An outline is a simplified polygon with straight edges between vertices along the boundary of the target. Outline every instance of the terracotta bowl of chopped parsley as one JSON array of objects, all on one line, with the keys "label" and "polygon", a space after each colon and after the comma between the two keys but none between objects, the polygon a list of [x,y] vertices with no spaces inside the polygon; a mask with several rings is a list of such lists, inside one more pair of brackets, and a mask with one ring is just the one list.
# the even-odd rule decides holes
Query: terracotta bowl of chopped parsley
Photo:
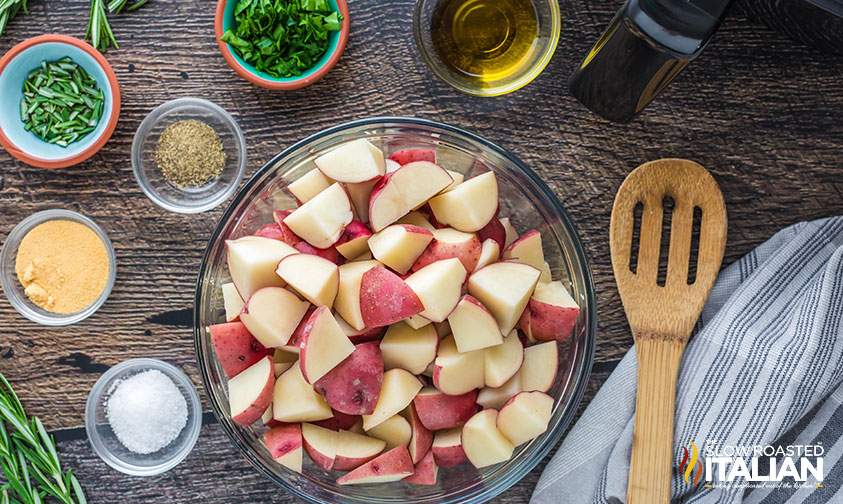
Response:
[{"label": "terracotta bowl of chopped parsley", "polygon": [[115,73],[104,57],[90,45],[78,39],[64,35],[48,34],[28,39],[16,45],[0,58],[0,143],[10,154],[29,165],[50,169],[67,167],[82,162],[98,152],[111,136],[117,123],[121,104],[119,87]]},{"label": "terracotta bowl of chopped parsley", "polygon": [[350,26],[348,8],[345,0],[219,0],[216,11],[215,30],[219,47],[226,61],[241,77],[261,87],[278,90],[293,90],[312,84],[327,74],[340,59],[347,43]]}]

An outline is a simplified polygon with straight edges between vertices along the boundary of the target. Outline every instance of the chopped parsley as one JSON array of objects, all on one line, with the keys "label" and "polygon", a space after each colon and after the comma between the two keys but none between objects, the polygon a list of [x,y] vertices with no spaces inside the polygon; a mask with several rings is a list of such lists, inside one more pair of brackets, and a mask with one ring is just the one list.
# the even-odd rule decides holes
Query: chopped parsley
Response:
[{"label": "chopped parsley", "polygon": [[227,30],[221,38],[247,63],[255,67],[257,71],[275,78],[294,77],[315,66],[327,49],[329,31],[340,31],[342,15],[332,10],[327,0],[239,0],[235,8],[235,28]]}]

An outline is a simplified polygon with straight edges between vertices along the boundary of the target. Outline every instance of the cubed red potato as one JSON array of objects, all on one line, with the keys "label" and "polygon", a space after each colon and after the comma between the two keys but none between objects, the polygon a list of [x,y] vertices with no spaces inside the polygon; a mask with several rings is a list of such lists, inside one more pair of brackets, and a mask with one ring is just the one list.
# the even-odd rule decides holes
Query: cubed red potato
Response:
[{"label": "cubed red potato", "polygon": [[449,429],[437,431],[434,436],[434,440],[431,449],[436,465],[444,468],[456,466],[467,460],[466,455],[461,445],[462,426]]},{"label": "cubed red potato", "polygon": [[498,245],[500,250],[504,250],[506,241],[506,230],[498,217],[493,217],[488,224],[478,231],[477,234],[481,242],[491,239],[495,241]]},{"label": "cubed red potato", "polygon": [[460,352],[467,352],[500,345],[504,340],[497,321],[491,312],[478,300],[467,293],[461,299],[457,306],[448,317],[449,326],[452,332],[457,347]]},{"label": "cubed red potato", "polygon": [[272,401],[275,380],[273,370],[272,357],[266,356],[229,380],[228,384],[230,412],[232,420],[239,425],[248,426],[259,420]]},{"label": "cubed red potato", "polygon": [[279,211],[273,211],[273,218],[276,224],[278,225],[282,232],[283,237],[282,241],[292,246],[302,241],[283,221],[293,210],[283,210]]},{"label": "cubed red potato", "polygon": [[483,408],[490,409],[500,409],[506,402],[517,394],[522,391],[521,380],[521,372],[516,374],[500,387],[495,388],[487,386],[479,391],[477,395],[477,404]]},{"label": "cubed red potato", "polygon": [[315,383],[338,365],[354,352],[355,348],[335,319],[327,306],[320,306],[313,312],[304,329],[304,335],[301,345],[299,361],[303,376],[308,383]]},{"label": "cubed red potato", "polygon": [[304,340],[305,330],[307,328],[307,324],[310,318],[317,308],[316,306],[310,305],[301,319],[299,323],[287,342],[284,346],[278,347],[285,351],[293,353],[299,354]]},{"label": "cubed red potato", "polygon": [[275,268],[280,260],[288,255],[298,253],[294,248],[278,240],[257,236],[247,236],[234,240],[226,240],[228,268],[233,282],[242,299],[247,300],[256,292],[265,287],[283,287],[285,282],[275,274]]},{"label": "cubed red potato", "polygon": [[334,309],[350,326],[359,331],[363,330],[366,326],[360,308],[360,298],[362,277],[365,272],[379,265],[379,261],[369,260],[364,261],[357,261],[344,264],[339,267],[340,282],[338,292],[334,304]]},{"label": "cubed red potato", "polygon": [[389,156],[390,159],[402,166],[415,161],[425,161],[435,163],[435,149],[406,149],[394,153]]},{"label": "cubed red potato", "polygon": [[468,290],[471,295],[479,300],[495,317],[501,329],[501,334],[508,334],[517,324],[538,282],[540,274],[539,270],[523,263],[511,261],[505,261],[492,264],[474,272],[468,280]]},{"label": "cubed red potato", "polygon": [[446,170],[433,163],[425,161],[416,161],[407,164],[395,171],[386,175],[376,184],[371,193],[369,207],[369,219],[373,231],[377,232],[396,221],[411,211],[424,204],[430,198],[438,193],[451,184],[453,180]]},{"label": "cubed red potato", "polygon": [[302,454],[303,442],[301,428],[300,424],[286,424],[273,427],[268,430],[264,433],[264,440],[273,459],[278,463],[295,471],[300,473],[302,469]]},{"label": "cubed red potato", "polygon": [[531,266],[541,271],[545,263],[541,235],[539,231],[534,229],[525,233],[503,250],[502,255],[502,260],[514,260]]},{"label": "cubed red potato", "polygon": [[457,427],[463,425],[477,410],[477,391],[475,390],[459,395],[448,395],[433,387],[429,386],[422,389],[413,400],[414,407],[420,421],[428,430],[435,431]]},{"label": "cubed red potato", "polygon": [[431,232],[436,229],[430,222],[425,214],[420,211],[412,211],[399,219],[395,224],[405,224],[417,226],[426,229]]},{"label": "cubed red potato", "polygon": [[312,422],[314,425],[336,431],[341,430],[350,430],[361,420],[359,415],[351,415],[334,410],[331,418],[323,420]]},{"label": "cubed red potato", "polygon": [[337,435],[337,432],[308,423],[304,423],[301,427],[304,448],[311,460],[319,467],[327,471],[331,471],[335,464],[339,439]]},{"label": "cubed red potato", "polygon": [[523,363],[524,352],[524,348],[518,335],[517,331],[513,330],[504,340],[502,344],[484,349],[484,363],[485,385],[494,388],[503,386],[506,382],[518,373]]},{"label": "cubed red potato", "polygon": [[478,270],[493,263],[498,261],[500,258],[500,248],[497,242],[492,239],[487,239],[482,242],[480,257],[474,270]]},{"label": "cubed red potato", "polygon": [[257,341],[241,322],[230,322],[232,323],[219,324],[208,326],[213,345],[224,371],[230,379],[257,362],[268,354],[267,348]]},{"label": "cubed red potato", "polygon": [[397,481],[405,478],[414,473],[414,467],[406,446],[401,445],[392,449],[341,477],[336,480],[339,485],[379,483],[385,483]]},{"label": "cubed red potato", "polygon": [[377,341],[356,345],[353,352],[316,382],[313,387],[335,411],[352,415],[361,415],[373,413],[379,397],[383,380],[384,364]]},{"label": "cubed red potato", "polygon": [[389,327],[380,343],[380,347],[383,357],[383,363],[386,369],[400,368],[405,369],[416,375],[422,374],[433,361],[436,355],[439,339],[435,329],[431,324],[418,329],[414,329],[402,321]]},{"label": "cubed red potato", "polygon": [[290,183],[287,188],[293,195],[299,205],[305,203],[330,186],[335,182],[324,175],[318,168],[314,168],[296,180]]},{"label": "cubed red potato", "polygon": [[384,372],[382,387],[378,402],[372,414],[363,416],[364,429],[368,431],[406,408],[411,402],[423,385],[417,377],[405,370],[396,368]]},{"label": "cubed red potato", "polygon": [[514,450],[514,445],[497,427],[498,411],[493,409],[484,409],[475,414],[462,428],[462,447],[469,461],[477,468],[482,468],[509,460]]},{"label": "cubed red potato", "polygon": [[506,236],[504,247],[502,247],[502,251],[503,250],[510,245],[519,238],[519,234],[511,222],[510,218],[501,218],[499,219],[505,230]]},{"label": "cubed red potato", "polygon": [[302,254],[293,254],[282,259],[278,264],[276,272],[288,285],[315,306],[332,306],[338,290],[339,280],[338,268],[335,263],[318,255]]},{"label": "cubed red potato", "polygon": [[378,265],[364,272],[361,277],[360,290],[360,308],[363,324],[367,327],[379,327],[392,324],[422,312],[424,307],[419,297],[408,284],[397,275],[382,266]]},{"label": "cubed red potato", "polygon": [[317,248],[304,241],[301,241],[292,246],[301,253],[304,254],[314,255],[325,259],[335,264],[339,264],[339,253],[334,247],[330,247],[322,249]]},{"label": "cubed red potato", "polygon": [[411,428],[411,439],[408,445],[408,449],[414,464],[419,463],[424,456],[429,452],[433,439],[433,433],[423,425],[416,411],[413,403],[411,403],[405,410],[405,416],[410,424]]},{"label": "cubed red potato", "polygon": [[407,483],[423,485],[435,485],[437,480],[438,471],[438,467],[435,462],[432,450],[430,450],[414,465],[414,474],[403,479],[403,481]]},{"label": "cubed red potato", "polygon": [[424,308],[419,315],[432,322],[443,322],[458,304],[461,295],[462,287],[466,277],[466,270],[458,258],[450,258],[432,263],[418,270],[405,279],[406,283],[420,298]]},{"label": "cubed red potato", "polygon": [[333,470],[345,471],[349,471],[353,470],[378,456],[384,450],[386,443],[382,440],[343,430],[335,432],[338,439],[337,444],[336,455],[333,466]]},{"label": "cubed red potato", "polygon": [[446,394],[453,395],[460,395],[483,387],[485,383],[484,368],[484,353],[482,349],[468,352],[459,352],[452,336],[448,336],[440,341],[437,356],[434,362],[433,383],[435,387]]},{"label": "cubed red potato", "polygon": [[555,380],[558,368],[558,347],[556,341],[537,344],[526,348],[524,352],[524,361],[520,372],[521,382],[521,389],[525,391],[534,391],[547,392],[552,386]]},{"label": "cubed red potato", "polygon": [[301,300],[293,293],[286,289],[279,287],[266,287],[257,291],[249,298],[241,312],[240,319],[251,334],[266,347],[278,347],[286,345],[309,307],[309,303]]},{"label": "cubed red potato", "polygon": [[434,235],[431,231],[421,227],[407,224],[393,224],[378,232],[369,239],[368,245],[375,258],[399,274],[403,275],[409,270],[416,260],[425,250],[433,239]]},{"label": "cubed red potato", "polygon": [[326,177],[339,182],[356,183],[374,180],[384,175],[385,171],[384,157],[382,151],[365,139],[361,138],[343,144],[320,156],[314,161],[317,167]]},{"label": "cubed red potato", "polygon": [[273,417],[276,421],[285,423],[302,422],[313,422],[332,418],[334,414],[330,407],[320,395],[314,391],[312,386],[304,380],[299,365],[294,365],[276,379],[272,399]]},{"label": "cubed red potato", "polygon": [[283,221],[295,234],[314,247],[320,249],[331,247],[340,237],[345,228],[353,219],[351,203],[345,190],[340,184],[335,183],[292,212]]},{"label": "cubed red potato", "polygon": [[428,203],[437,221],[463,232],[476,232],[485,227],[497,213],[498,207],[498,189],[497,182],[494,172],[487,172],[466,180],[451,190],[443,193],[431,199]]},{"label": "cubed red potato", "polygon": [[455,257],[460,260],[467,272],[474,271],[480,258],[482,248],[482,244],[476,233],[466,233],[449,228],[445,228],[432,231],[433,238],[429,245],[421,254],[412,266],[414,272],[436,261]]},{"label": "cubed red potato", "polygon": [[242,299],[233,282],[222,284],[221,288],[226,319],[226,322],[230,322],[239,321],[239,316],[245,303],[246,302]]},{"label": "cubed red potato", "polygon": [[511,441],[513,445],[517,446],[533,439],[546,431],[552,415],[554,401],[552,397],[542,392],[534,391],[532,392],[521,392],[509,400],[499,411],[496,422],[498,430]]},{"label": "cubed red potato", "polygon": [[536,287],[535,291],[528,304],[530,332],[535,339],[541,341],[563,341],[569,337],[577,322],[579,311],[579,307],[560,280],[548,283],[539,283]]},{"label": "cubed red potato", "polygon": [[378,184],[381,178],[370,181],[358,183],[348,183],[344,184],[348,195],[352,203],[353,210],[356,215],[355,220],[368,224],[370,220],[369,217],[369,204],[374,187]]},{"label": "cubed red potato", "polygon": [[359,221],[352,221],[346,228],[334,247],[342,256],[349,260],[356,258],[368,250],[368,241],[372,234],[371,230],[364,224]]},{"label": "cubed red potato", "polygon": [[362,330],[358,330],[350,326],[342,317],[335,313],[335,319],[348,337],[351,342],[356,345],[370,341],[379,340],[384,331],[384,327],[370,328],[363,328]]},{"label": "cubed red potato", "polygon": [[388,450],[400,445],[409,445],[412,435],[412,429],[408,420],[399,414],[396,414],[377,425],[365,431],[368,435],[382,440],[386,442],[386,449]]}]

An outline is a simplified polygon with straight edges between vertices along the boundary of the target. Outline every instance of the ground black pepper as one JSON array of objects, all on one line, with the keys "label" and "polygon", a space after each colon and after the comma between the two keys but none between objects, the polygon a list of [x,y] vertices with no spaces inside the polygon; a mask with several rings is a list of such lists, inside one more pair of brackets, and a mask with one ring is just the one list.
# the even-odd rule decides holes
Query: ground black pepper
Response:
[{"label": "ground black pepper", "polygon": [[222,173],[225,162],[225,154],[221,140],[215,130],[206,123],[196,120],[182,120],[167,127],[162,133],[157,143],[155,156],[157,165],[164,177],[171,183],[180,188],[189,187],[199,187],[208,183],[217,178]]}]

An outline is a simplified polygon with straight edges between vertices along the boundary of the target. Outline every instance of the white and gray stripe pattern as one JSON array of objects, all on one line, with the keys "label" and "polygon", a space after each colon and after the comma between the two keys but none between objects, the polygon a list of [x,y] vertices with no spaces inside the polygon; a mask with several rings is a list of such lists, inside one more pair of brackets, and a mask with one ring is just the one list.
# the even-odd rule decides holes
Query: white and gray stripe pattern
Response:
[{"label": "white and gray stripe pattern", "polygon": [[[754,503],[781,504],[843,502],[843,216],[794,225],[784,230],[720,273],[683,358],[679,376],[674,437],[675,454],[672,487],[672,502],[700,504]],[[530,504],[584,503],[625,503],[632,437],[637,368],[634,346],[618,365],[565,440],[539,480]],[[680,470],[684,447],[692,442],[699,448],[712,441],[730,447],[822,445],[824,481],[798,486],[790,476],[783,481],[792,485],[743,486],[740,476],[730,485],[687,484]],[[764,455],[757,460],[760,475],[769,473],[769,459]],[[699,456],[705,466],[705,452]]]}]

